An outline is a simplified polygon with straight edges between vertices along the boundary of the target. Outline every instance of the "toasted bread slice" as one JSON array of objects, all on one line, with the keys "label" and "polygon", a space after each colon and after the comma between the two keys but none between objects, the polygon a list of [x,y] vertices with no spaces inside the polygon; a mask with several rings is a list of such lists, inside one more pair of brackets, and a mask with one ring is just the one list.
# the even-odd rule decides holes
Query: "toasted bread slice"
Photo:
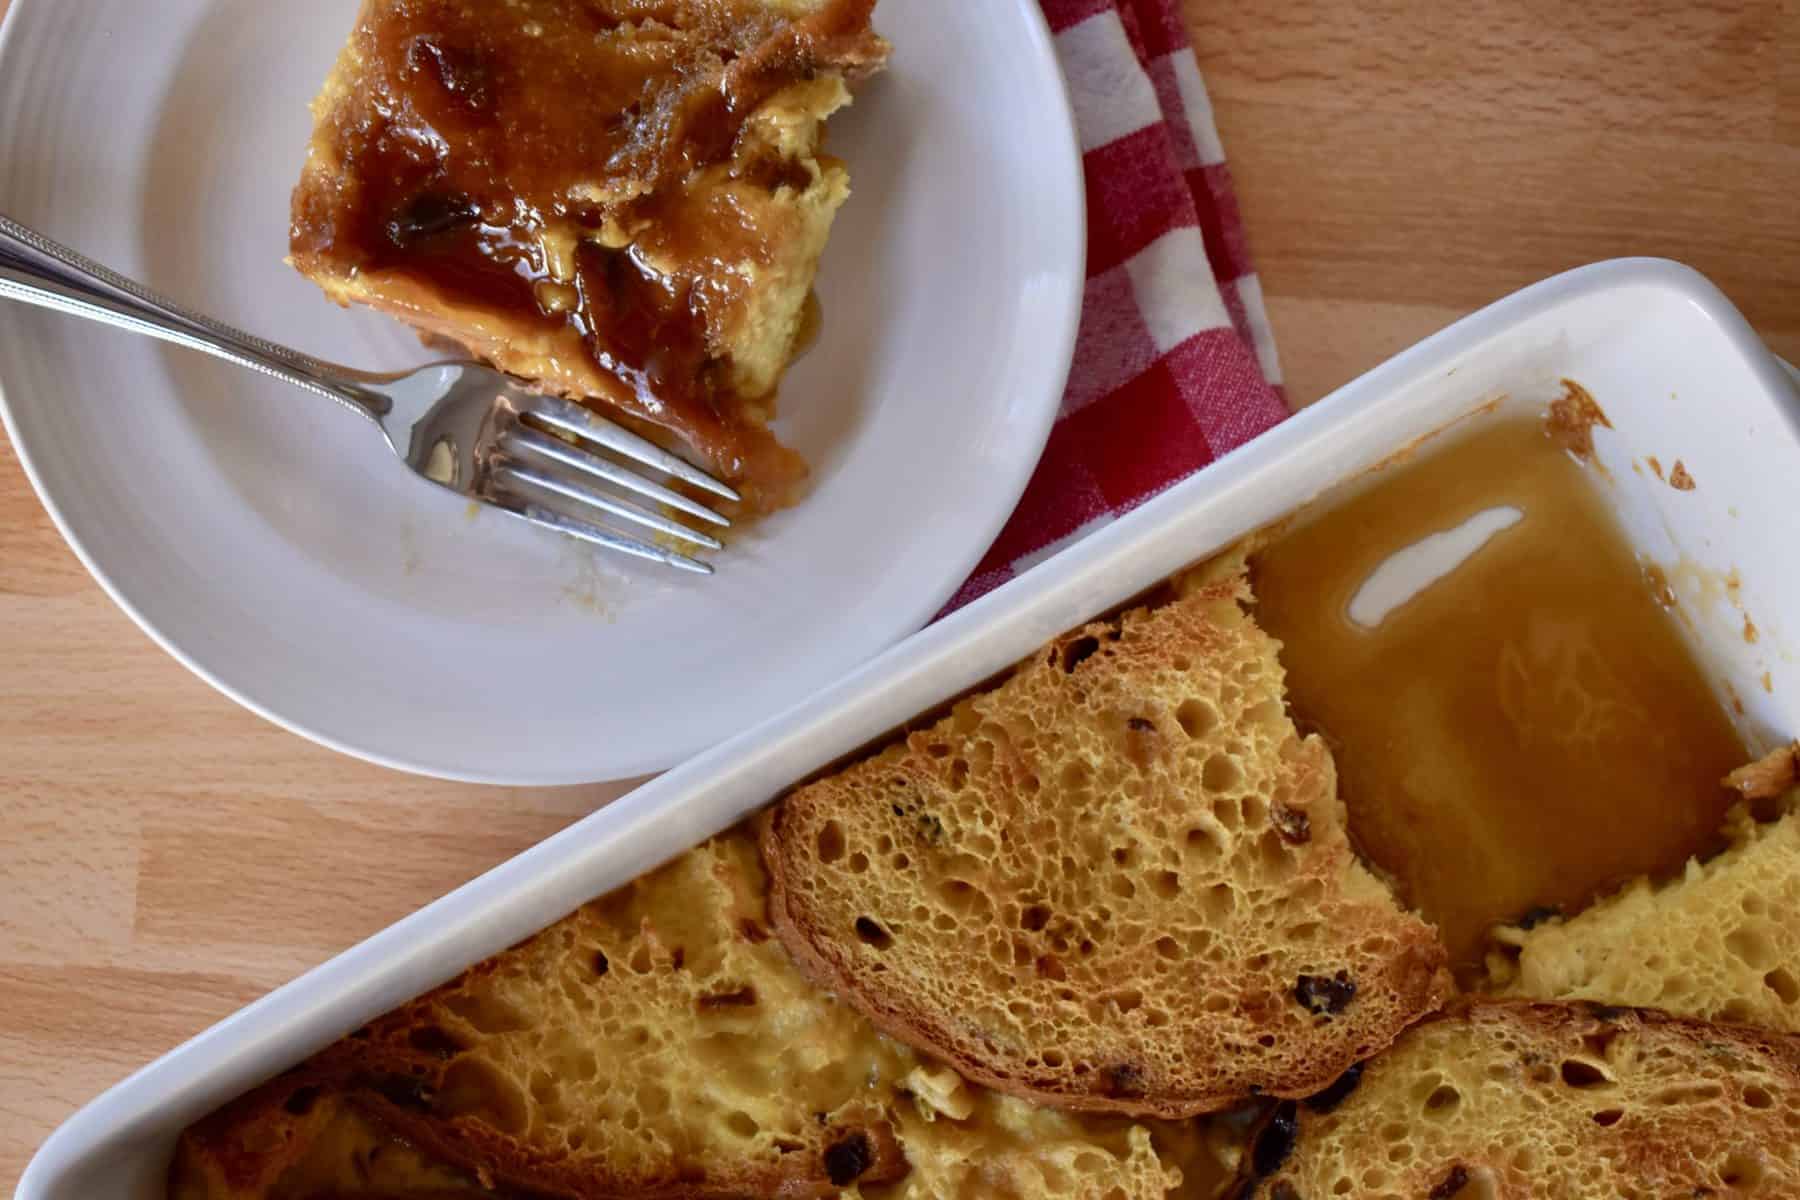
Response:
[{"label": "toasted bread slice", "polygon": [[321,1066],[351,1081],[380,1122],[436,1156],[505,1186],[585,1196],[825,1196],[858,1180],[894,1180],[907,1169],[879,1099],[878,1085],[896,1085],[913,1064],[897,1045],[869,1036],[856,1013],[807,988],[767,934],[761,878],[753,846],[741,839],[716,841],[564,920],[522,945],[377,1021],[321,1058]]},{"label": "toasted bread slice", "polygon": [[747,832],[711,842],[375,1023],[296,1070],[219,1111],[185,1133],[171,1176],[175,1200],[322,1200],[353,1195],[415,1200],[470,1196],[669,1197],[796,1197],[857,1194],[894,1200],[981,1197],[1160,1200],[1181,1183],[1183,1196],[1207,1196],[1230,1172],[1202,1128],[1075,1118],[977,1088],[879,1034],[858,1014],[808,986],[767,931],[763,873]]},{"label": "toasted bread slice", "polygon": [[1282,1104],[1260,1131],[1246,1157],[1244,1200],[1301,1200],[1345,1196],[1368,1200],[1672,1200],[1677,1197],[1794,1197],[1800,1193],[1800,1039],[1640,1011],[1597,1006],[1491,1002],[1470,1006],[1420,1025],[1317,1103]]},{"label": "toasted bread slice", "polygon": [[864,1011],[878,1027],[993,1088],[1068,1109],[1177,1117],[1221,1109],[1251,1095],[1304,1096],[1324,1087],[1446,996],[1445,954],[1427,923],[1404,911],[1352,853],[1325,743],[1299,734],[1285,712],[1277,646],[1244,613],[1250,590],[1241,570],[1219,572],[1173,601],[1069,634],[931,728],[787,797],[765,818],[763,840],[776,928],[806,974]]},{"label": "toasted bread slice", "polygon": [[1657,886],[1641,879],[1574,916],[1497,930],[1489,960],[1490,987],[1501,995],[1546,1000],[1585,1000],[1660,1008],[1681,1015],[1800,1033],[1800,854],[1800,811],[1792,811],[1771,824],[1760,824],[1741,810],[1730,829],[1731,848],[1706,862],[1691,861],[1682,877]]}]

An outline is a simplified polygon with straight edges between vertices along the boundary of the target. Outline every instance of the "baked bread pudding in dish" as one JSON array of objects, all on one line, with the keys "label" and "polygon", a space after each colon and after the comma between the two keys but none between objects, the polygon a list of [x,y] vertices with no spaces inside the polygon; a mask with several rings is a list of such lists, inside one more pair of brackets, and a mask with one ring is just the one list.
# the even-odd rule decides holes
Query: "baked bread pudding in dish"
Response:
[{"label": "baked bread pudding in dish", "polygon": [[742,492],[747,510],[765,513],[795,500],[807,466],[769,431],[778,381],[805,338],[810,291],[835,213],[850,194],[846,167],[821,152],[825,118],[850,101],[848,84],[882,66],[888,47],[869,27],[874,0],[369,0],[315,107],[316,129],[292,209],[291,262],[338,302],[376,307],[540,387],[588,404],[689,457]]}]

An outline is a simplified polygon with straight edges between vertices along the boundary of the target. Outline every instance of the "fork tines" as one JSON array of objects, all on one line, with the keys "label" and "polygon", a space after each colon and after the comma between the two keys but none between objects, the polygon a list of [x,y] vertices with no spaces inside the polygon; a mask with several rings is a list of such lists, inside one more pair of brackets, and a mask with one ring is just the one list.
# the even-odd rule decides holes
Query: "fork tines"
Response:
[{"label": "fork tines", "polygon": [[591,446],[605,449],[728,502],[740,500],[738,493],[670,452],[574,403],[547,396],[532,396],[526,409],[497,432],[496,447],[501,453],[490,465],[497,482],[515,485],[496,501],[534,522],[590,543],[696,573],[711,574],[711,566],[677,550],[615,533],[580,516],[521,496],[517,485],[579,506],[576,512],[602,515],[708,550],[722,549],[719,539],[625,497],[631,494],[671,512],[720,528],[729,528],[729,519],[691,497],[598,454]]}]

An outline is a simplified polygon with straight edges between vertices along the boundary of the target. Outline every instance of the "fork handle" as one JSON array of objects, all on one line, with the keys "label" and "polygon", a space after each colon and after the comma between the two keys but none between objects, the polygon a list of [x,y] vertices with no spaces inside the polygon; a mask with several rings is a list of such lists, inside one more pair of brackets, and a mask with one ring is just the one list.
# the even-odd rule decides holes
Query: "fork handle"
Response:
[{"label": "fork handle", "polygon": [[378,380],[278,345],[188,309],[0,214],[0,297],[92,320],[207,353],[344,404],[378,423],[390,404],[387,398],[361,384]]}]

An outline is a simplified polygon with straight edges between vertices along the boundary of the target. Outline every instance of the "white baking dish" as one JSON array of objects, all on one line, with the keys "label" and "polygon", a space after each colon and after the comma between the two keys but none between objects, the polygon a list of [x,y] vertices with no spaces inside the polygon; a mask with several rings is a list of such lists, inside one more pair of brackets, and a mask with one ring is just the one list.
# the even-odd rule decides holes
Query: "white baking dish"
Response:
[{"label": "white baking dish", "polygon": [[[1115,605],[1487,401],[1542,406],[1571,377],[1592,391],[1617,428],[1597,445],[1615,485],[1609,489],[1637,545],[1648,558],[1740,573],[1739,598],[1762,633],[1754,646],[1743,640],[1743,615],[1723,599],[1691,610],[1702,657],[1744,705],[1743,726],[1754,745],[1800,730],[1800,450],[1800,393],[1725,298],[1703,278],[1678,264],[1623,259],[1575,271],[1530,288],[1430,338],[1207,470],[966,609],[914,636],[820,694],[659,779],[256,1003],[129,1078],[71,1118],[45,1144],[20,1181],[19,1200],[157,1197],[174,1138],[186,1123],[379,1014],[753,812],[790,784],[1016,661],[1053,635]],[[1632,459],[1684,460],[1699,488],[1681,493],[1630,467]]]}]

